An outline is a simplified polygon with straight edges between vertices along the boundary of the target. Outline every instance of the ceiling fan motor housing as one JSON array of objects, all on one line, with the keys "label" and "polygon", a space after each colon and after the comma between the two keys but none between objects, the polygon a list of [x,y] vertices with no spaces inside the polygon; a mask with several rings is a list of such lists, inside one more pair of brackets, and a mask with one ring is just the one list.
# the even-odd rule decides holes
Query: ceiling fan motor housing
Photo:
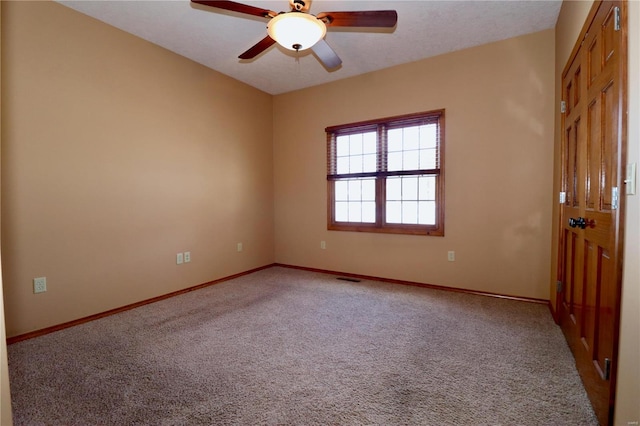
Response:
[{"label": "ceiling fan motor housing", "polygon": [[309,10],[311,1],[309,0],[290,0],[289,2],[292,10],[303,12],[307,12]]}]

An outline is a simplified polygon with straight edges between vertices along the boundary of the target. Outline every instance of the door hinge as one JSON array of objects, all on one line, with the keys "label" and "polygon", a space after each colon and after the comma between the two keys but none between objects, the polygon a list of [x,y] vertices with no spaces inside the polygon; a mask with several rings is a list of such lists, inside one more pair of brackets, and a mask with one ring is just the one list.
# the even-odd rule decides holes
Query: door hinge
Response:
[{"label": "door hinge", "polygon": [[566,201],[566,192],[560,192],[559,195],[559,202],[560,204],[564,204]]},{"label": "door hinge", "polygon": [[604,367],[604,380],[608,380],[610,379],[611,369],[611,361],[609,358],[605,358]]},{"label": "door hinge", "polygon": [[558,280],[556,283],[556,289],[557,293],[561,293],[563,288],[563,285],[561,280]]},{"label": "door hinge", "polygon": [[561,101],[560,106],[560,111],[561,113],[565,113],[566,111],[566,103],[565,101]]},{"label": "door hinge", "polygon": [[612,205],[611,207],[613,210],[618,209],[619,197],[619,191],[618,187],[612,187]]},{"label": "door hinge", "polygon": [[621,24],[620,19],[621,21],[620,13],[620,9],[619,7],[615,7],[614,10],[614,30],[616,31],[620,31],[621,27]]}]

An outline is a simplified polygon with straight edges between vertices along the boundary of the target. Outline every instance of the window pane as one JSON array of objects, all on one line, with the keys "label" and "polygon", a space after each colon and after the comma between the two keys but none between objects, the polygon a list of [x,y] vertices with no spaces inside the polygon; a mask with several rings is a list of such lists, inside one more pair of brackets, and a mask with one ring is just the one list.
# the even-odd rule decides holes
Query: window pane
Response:
[{"label": "window pane", "polygon": [[417,200],[418,194],[418,177],[402,177],[402,200]]},{"label": "window pane", "polygon": [[349,172],[352,173],[358,173],[362,172],[362,157],[360,156],[352,156],[354,157],[349,157],[350,159]]},{"label": "window pane", "polygon": [[376,155],[374,154],[370,154],[368,155],[364,155],[363,158],[363,171],[366,172],[375,172],[376,170]]},{"label": "window pane", "polygon": [[395,171],[402,170],[402,152],[389,152],[388,155],[388,166],[387,170],[390,171]]},{"label": "window pane", "polygon": [[339,157],[348,156],[349,154],[349,136],[338,136],[336,139],[336,155]]},{"label": "window pane", "polygon": [[402,203],[398,201],[387,201],[386,206],[386,223],[402,223]]},{"label": "window pane", "polygon": [[435,194],[436,176],[421,176],[419,179],[419,200],[435,200]]},{"label": "window pane", "polygon": [[362,205],[362,222],[369,223],[375,223],[376,219],[376,211],[375,202],[363,202]]},{"label": "window pane", "polygon": [[362,199],[365,200],[371,201],[375,201],[375,180],[373,179],[370,179],[366,180],[362,180]]},{"label": "window pane", "polygon": [[338,157],[337,160],[337,173],[340,174],[345,174],[349,173],[349,157]]},{"label": "window pane", "polygon": [[427,201],[425,202],[421,201],[418,206],[419,210],[419,224],[430,225],[436,225],[435,215],[436,217],[436,208],[435,210],[436,205],[434,201]]},{"label": "window pane", "polygon": [[369,178],[365,179],[348,179],[336,181],[334,186],[335,190],[335,222],[358,222],[375,223],[376,217],[376,182],[375,178]]},{"label": "window pane", "polygon": [[404,143],[403,146],[404,150],[417,150],[419,147],[419,139],[420,135],[418,125],[413,127],[405,127],[403,130],[403,139]]},{"label": "window pane", "polygon": [[361,188],[361,181],[359,180],[351,180],[349,181],[348,182],[349,200],[352,201],[359,201],[362,199]]},{"label": "window pane", "polygon": [[435,124],[426,125],[420,126],[420,148],[435,148],[437,145],[437,125]]},{"label": "window pane", "polygon": [[370,153],[376,153],[377,151],[377,140],[376,133],[374,132],[371,132],[363,134],[363,153],[367,154]]},{"label": "window pane", "polygon": [[420,153],[420,169],[436,169],[436,149],[424,149],[419,151]]},{"label": "window pane", "polygon": [[386,185],[386,196],[387,200],[402,200],[402,189],[401,182],[402,184],[401,178],[387,178]]},{"label": "window pane", "polygon": [[415,150],[410,151],[403,151],[403,166],[402,170],[419,170],[419,151]]},{"label": "window pane", "polygon": [[355,202],[351,201],[349,202],[348,203],[348,218],[349,222],[361,222],[362,213],[361,210],[361,202]]},{"label": "window pane", "polygon": [[335,221],[340,222],[347,222],[348,220],[348,206],[347,202],[336,202],[335,205]]},{"label": "window pane", "polygon": [[348,182],[346,181],[335,181],[335,200],[338,201],[347,201],[348,199]]},{"label": "window pane", "polygon": [[402,223],[407,224],[418,224],[418,202],[414,201],[406,201],[402,203]]},{"label": "window pane", "polygon": [[392,129],[387,132],[387,138],[388,150],[389,152],[398,151],[402,151],[403,147],[402,136],[402,129]]},{"label": "window pane", "polygon": [[352,134],[354,135],[350,135],[350,139],[349,144],[350,150],[349,154],[352,155],[358,155],[362,154],[362,134]]},{"label": "window pane", "polygon": [[437,176],[421,176],[419,179],[419,200],[435,200],[436,194],[436,182]]}]

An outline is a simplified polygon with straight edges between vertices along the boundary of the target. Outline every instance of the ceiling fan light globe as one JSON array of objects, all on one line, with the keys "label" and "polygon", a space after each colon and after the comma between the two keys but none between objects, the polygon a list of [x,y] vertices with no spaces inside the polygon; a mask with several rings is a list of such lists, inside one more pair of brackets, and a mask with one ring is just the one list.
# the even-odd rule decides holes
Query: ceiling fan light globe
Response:
[{"label": "ceiling fan light globe", "polygon": [[270,37],[283,47],[290,50],[304,50],[310,48],[325,36],[326,32],[326,25],[314,16],[307,13],[297,12],[288,12],[276,16],[270,20],[267,26],[267,31]]}]

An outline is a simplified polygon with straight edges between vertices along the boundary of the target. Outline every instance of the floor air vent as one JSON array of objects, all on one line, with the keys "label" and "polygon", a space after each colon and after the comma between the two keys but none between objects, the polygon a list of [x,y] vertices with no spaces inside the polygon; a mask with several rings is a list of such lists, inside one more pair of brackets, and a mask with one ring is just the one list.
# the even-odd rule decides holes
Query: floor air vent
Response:
[{"label": "floor air vent", "polygon": [[361,282],[361,280],[355,278],[343,277],[339,277],[336,279],[340,280],[352,282]]}]

